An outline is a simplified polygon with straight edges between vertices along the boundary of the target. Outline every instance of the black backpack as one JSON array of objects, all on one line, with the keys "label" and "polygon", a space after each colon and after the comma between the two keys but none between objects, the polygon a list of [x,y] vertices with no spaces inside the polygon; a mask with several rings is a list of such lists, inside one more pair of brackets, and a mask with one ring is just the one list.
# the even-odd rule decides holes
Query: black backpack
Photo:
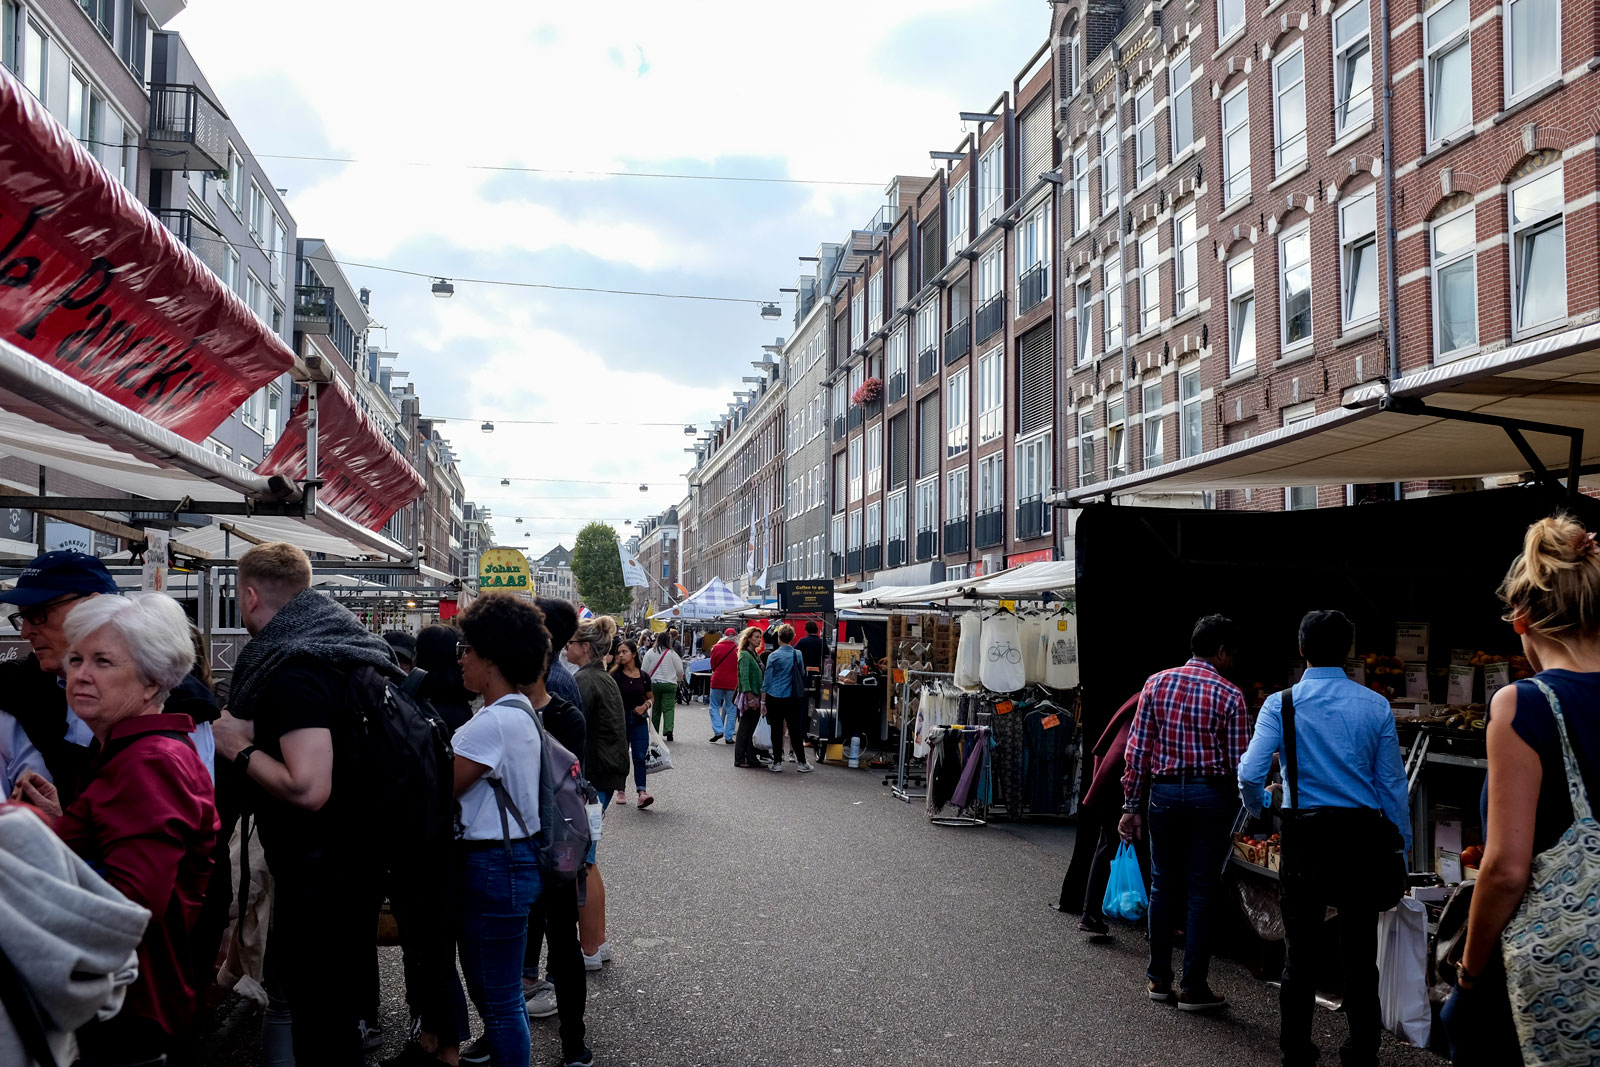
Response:
[{"label": "black backpack", "polygon": [[356,759],[362,784],[356,804],[372,817],[362,823],[377,830],[380,853],[386,857],[412,855],[420,843],[448,842],[454,834],[453,755],[448,727],[429,702],[417,694],[426,671],[415,670],[398,685],[370,665],[359,665],[348,672],[347,703],[358,719],[353,736],[357,743]]}]

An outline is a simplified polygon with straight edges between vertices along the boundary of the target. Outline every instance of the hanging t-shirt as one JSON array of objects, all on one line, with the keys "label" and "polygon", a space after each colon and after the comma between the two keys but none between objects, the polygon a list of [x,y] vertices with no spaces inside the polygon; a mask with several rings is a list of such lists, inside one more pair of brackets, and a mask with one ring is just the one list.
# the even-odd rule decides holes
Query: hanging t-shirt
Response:
[{"label": "hanging t-shirt", "polygon": [[486,773],[469,787],[459,799],[464,840],[502,840],[499,807],[489,778],[499,779],[526,825],[526,833],[513,815],[507,813],[507,829],[513,841],[540,832],[539,780],[542,752],[541,738],[525,698],[512,694],[480,710],[453,734],[452,745],[456,755],[488,767]]},{"label": "hanging t-shirt", "polygon": [[1045,680],[1046,653],[1045,644],[1045,632],[1046,620],[1040,616],[1031,616],[1021,621],[1021,627],[1024,674],[1028,684],[1042,684]]},{"label": "hanging t-shirt", "polygon": [[1026,684],[1019,623],[1017,617],[1009,611],[1001,611],[983,622],[982,637],[983,657],[979,677],[985,689],[995,692],[1011,692],[1021,688]]},{"label": "hanging t-shirt", "polygon": [[982,685],[980,677],[983,654],[981,614],[975,610],[961,615],[959,637],[953,675],[955,686],[966,689],[976,689]]},{"label": "hanging t-shirt", "polygon": [[1044,681],[1046,685],[1056,689],[1075,688],[1079,683],[1079,672],[1076,621],[1075,614],[1068,613],[1047,621],[1046,633],[1047,649]]}]

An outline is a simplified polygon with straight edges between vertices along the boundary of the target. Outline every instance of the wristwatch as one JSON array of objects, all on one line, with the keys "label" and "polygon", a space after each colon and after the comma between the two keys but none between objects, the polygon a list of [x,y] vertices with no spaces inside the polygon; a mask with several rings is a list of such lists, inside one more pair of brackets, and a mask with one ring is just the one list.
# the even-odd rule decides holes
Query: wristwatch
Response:
[{"label": "wristwatch", "polygon": [[248,764],[251,756],[256,750],[256,746],[252,745],[246,745],[234,758],[233,762],[241,774],[248,774]]}]

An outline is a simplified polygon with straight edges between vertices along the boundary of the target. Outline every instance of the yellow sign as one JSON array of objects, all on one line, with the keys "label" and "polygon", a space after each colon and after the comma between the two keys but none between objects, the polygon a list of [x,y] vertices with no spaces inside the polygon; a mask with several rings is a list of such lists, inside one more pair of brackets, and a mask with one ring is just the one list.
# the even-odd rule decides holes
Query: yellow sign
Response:
[{"label": "yellow sign", "polygon": [[652,632],[657,633],[665,632],[668,628],[666,620],[652,619],[650,622],[650,628]]},{"label": "yellow sign", "polygon": [[501,591],[518,592],[531,595],[532,585],[528,561],[525,555],[516,549],[494,548],[484,552],[480,558],[479,573],[479,590],[484,593]]}]

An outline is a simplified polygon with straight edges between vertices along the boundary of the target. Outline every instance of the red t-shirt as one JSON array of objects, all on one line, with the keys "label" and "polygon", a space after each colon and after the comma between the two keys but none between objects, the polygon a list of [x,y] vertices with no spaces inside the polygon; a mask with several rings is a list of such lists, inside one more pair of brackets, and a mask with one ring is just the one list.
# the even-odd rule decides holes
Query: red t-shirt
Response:
[{"label": "red t-shirt", "polygon": [[737,690],[738,672],[738,661],[737,644],[733,639],[725,636],[711,649],[710,658],[712,666],[710,688],[732,691]]}]

